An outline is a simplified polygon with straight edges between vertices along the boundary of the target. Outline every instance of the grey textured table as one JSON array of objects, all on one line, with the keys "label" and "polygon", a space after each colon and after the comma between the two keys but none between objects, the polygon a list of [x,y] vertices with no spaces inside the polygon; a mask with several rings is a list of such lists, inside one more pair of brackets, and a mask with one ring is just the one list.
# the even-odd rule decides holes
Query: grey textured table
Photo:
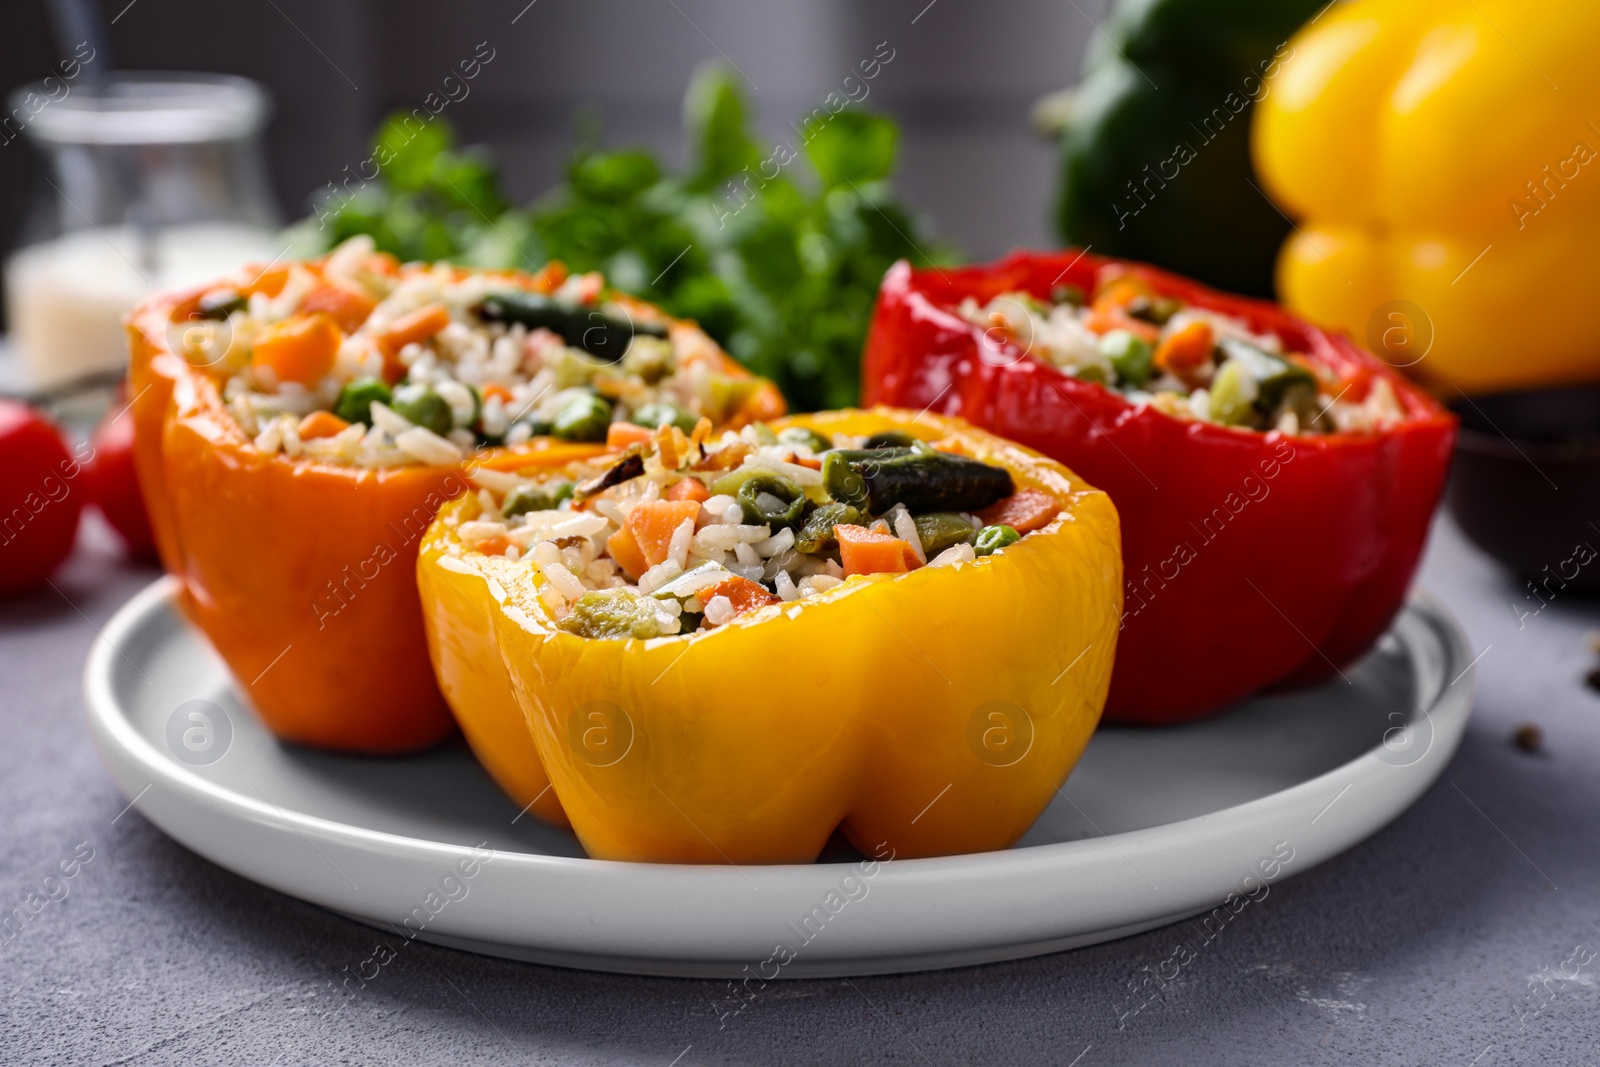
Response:
[{"label": "grey textured table", "polygon": [[[0,1063],[319,1063],[826,1063],[1426,1063],[1600,1063],[1600,697],[1583,687],[1600,606],[1560,596],[1542,606],[1439,521],[1421,579],[1459,615],[1480,657],[1474,724],[1452,766],[1411,812],[1344,856],[1274,886],[1139,1013],[1126,1016],[1129,991],[1194,933],[1181,925],[1066,954],[944,973],[778,984],[719,1032],[716,1004],[729,994],[725,983],[621,977],[529,966],[412,943],[360,993],[347,993],[335,976],[373,953],[375,932],[225,872],[167,839],[117,795],[89,742],[79,692],[80,667],[100,625],[154,573],[120,564],[95,528],[50,591],[0,606],[0,912],[46,903],[1,945]],[[1543,727],[1545,751],[1531,756],[1508,740],[1524,720]]]}]

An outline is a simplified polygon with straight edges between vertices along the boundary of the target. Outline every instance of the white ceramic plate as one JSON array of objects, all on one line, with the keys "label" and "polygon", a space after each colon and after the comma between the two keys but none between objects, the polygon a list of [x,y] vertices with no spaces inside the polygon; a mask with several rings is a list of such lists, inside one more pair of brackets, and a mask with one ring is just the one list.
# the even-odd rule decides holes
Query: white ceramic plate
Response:
[{"label": "white ceramic plate", "polygon": [[279,746],[242,703],[218,658],[172,607],[173,582],[164,578],[132,600],[110,623],[88,659],[85,682],[92,732],[119,786],[147,818],[192,850],[250,879],[379,927],[470,950],[573,967],[659,975],[801,977],[906,971],[1017,958],[1101,942],[1216,909],[1231,894],[1260,896],[1269,882],[1298,874],[1372,834],[1411,804],[1443,770],[1461,739],[1470,712],[1471,658],[1460,630],[1433,599],[1417,595],[1375,652],[1321,689],[1257,699],[1206,723],[1165,730],[1101,729],[1059,797],[1015,849],[938,859],[865,861],[839,845],[817,864],[756,867],[653,865],[588,860],[572,836],[519,815],[459,744],[404,760],[349,758]]}]

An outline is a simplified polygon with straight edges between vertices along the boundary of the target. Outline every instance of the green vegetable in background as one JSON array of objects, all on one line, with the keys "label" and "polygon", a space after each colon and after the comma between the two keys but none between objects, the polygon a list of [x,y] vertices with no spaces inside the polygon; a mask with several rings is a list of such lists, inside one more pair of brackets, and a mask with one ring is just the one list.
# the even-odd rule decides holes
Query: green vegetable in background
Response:
[{"label": "green vegetable in background", "polygon": [[897,153],[898,129],[887,117],[850,109],[811,118],[797,135],[770,144],[755,140],[742,93],[727,70],[711,65],[696,73],[683,102],[687,161],[682,173],[671,173],[648,151],[580,144],[568,166],[565,182],[525,209],[507,210],[491,163],[481,154],[454,149],[450,127],[438,119],[420,131],[397,115],[378,132],[380,179],[338,206],[323,229],[302,225],[314,252],[360,232],[403,259],[449,259],[471,265],[532,268],[557,258],[574,271],[602,270],[612,285],[699,323],[753,372],[775,379],[794,410],[847,407],[858,400],[860,355],[881,276],[897,258],[921,265],[948,261],[948,251],[925,240],[920,222],[894,194],[889,181]]},{"label": "green vegetable in background", "polygon": [[1148,261],[1230,291],[1272,296],[1274,261],[1290,224],[1261,192],[1250,161],[1249,131],[1253,102],[1268,90],[1262,82],[1287,55],[1286,41],[1328,0],[1116,0],[1100,32],[1091,37],[1079,86],[1041,104],[1040,120],[1060,130],[1063,173],[1056,221],[1063,240],[1104,254]]}]

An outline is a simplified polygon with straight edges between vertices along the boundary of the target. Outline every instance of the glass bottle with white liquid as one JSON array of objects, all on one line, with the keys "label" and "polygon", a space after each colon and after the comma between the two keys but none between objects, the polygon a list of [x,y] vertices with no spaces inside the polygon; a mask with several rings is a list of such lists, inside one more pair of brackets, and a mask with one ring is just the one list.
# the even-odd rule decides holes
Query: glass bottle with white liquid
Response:
[{"label": "glass bottle with white liquid", "polygon": [[199,284],[248,262],[268,262],[282,251],[260,157],[259,135],[269,111],[265,90],[249,80],[218,75],[117,73],[97,93],[57,78],[53,93],[32,85],[11,94],[6,133],[20,122],[28,140],[44,157],[40,189],[23,229],[23,243],[5,262],[5,298],[11,345],[20,358],[23,378],[34,388],[48,388],[120,369],[127,359],[121,317],[148,293]]}]

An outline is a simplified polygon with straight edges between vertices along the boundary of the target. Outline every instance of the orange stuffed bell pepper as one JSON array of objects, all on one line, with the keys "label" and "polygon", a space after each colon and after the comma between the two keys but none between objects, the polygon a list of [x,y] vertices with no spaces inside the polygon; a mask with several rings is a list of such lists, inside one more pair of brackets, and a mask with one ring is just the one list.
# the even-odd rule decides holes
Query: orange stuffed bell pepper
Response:
[{"label": "orange stuffed bell pepper", "polygon": [[690,423],[703,414],[732,425],[782,412],[776,389],[742,371],[694,326],[606,290],[598,274],[569,277],[557,263],[534,275],[395,263],[358,237],[319,261],[256,270],[188,293],[153,297],[129,315],[136,464],[162,563],[183,582],[182,608],[213,642],[270,728],[284,740],[353,752],[396,753],[427,747],[453,731],[449,711],[429,668],[415,579],[417,544],[440,505],[464,490],[469,469],[559,465],[603,451],[607,437],[635,424]]},{"label": "orange stuffed bell pepper", "polygon": [[[1117,515],[1108,498],[1056,463],[953,419],[885,408],[799,416],[713,437],[706,422],[687,435],[670,426],[614,455],[555,474],[491,475],[439,513],[419,560],[426,611],[461,644],[495,648],[516,706],[484,686],[479,696],[499,710],[506,755],[524,761],[527,786],[546,780],[591,857],[655,862],[770,863],[812,861],[836,828],[868,852],[886,843],[901,857],[995,850],[1014,844],[1056,794],[1097,724],[1109,683],[1122,598]],[[527,740],[515,739],[514,717],[532,728]]]}]

